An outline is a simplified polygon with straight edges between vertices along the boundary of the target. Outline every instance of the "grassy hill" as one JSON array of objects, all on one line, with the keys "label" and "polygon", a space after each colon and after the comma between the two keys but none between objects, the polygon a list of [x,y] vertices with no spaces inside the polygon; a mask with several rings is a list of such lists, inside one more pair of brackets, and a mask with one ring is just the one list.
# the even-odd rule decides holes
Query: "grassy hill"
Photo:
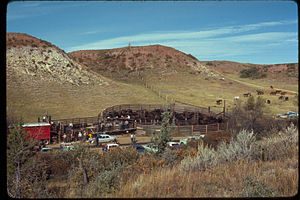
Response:
[{"label": "grassy hill", "polygon": [[[216,105],[216,100],[222,99],[226,101],[226,107],[229,111],[234,105],[234,97],[239,96],[242,101],[246,100],[242,94],[250,92],[254,94],[257,89],[265,90],[264,98],[272,101],[268,106],[270,115],[286,112],[290,110],[298,111],[297,98],[293,92],[298,91],[298,76],[289,76],[298,73],[298,64],[294,65],[293,71],[283,70],[279,72],[262,72],[268,75],[262,79],[240,78],[240,71],[254,67],[262,69],[266,66],[225,61],[199,61],[191,55],[186,54],[170,47],[158,45],[101,50],[85,50],[67,53],[50,43],[25,34],[7,33],[7,42],[7,107],[15,111],[16,115],[23,115],[25,122],[36,121],[37,117],[44,114],[46,110],[54,119],[95,116],[102,110],[111,105],[133,103],[170,103],[176,100],[204,107],[221,110],[223,105]],[[278,100],[278,96],[269,96],[271,84],[275,88],[288,91],[289,101]]]}]

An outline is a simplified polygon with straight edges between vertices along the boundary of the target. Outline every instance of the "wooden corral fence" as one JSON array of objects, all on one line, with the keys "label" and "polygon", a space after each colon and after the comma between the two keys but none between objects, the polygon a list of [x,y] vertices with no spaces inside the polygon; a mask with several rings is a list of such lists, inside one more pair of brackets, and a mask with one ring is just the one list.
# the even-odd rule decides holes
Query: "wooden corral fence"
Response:
[{"label": "wooden corral fence", "polygon": [[[220,123],[204,125],[198,125],[178,126],[174,126],[174,129],[176,129],[172,132],[173,136],[183,136],[197,134],[206,134],[210,132],[215,132],[224,131],[228,130],[228,122],[224,122],[226,123]],[[161,127],[160,126],[146,125],[138,125],[138,129],[142,128],[146,133],[146,135],[150,136],[154,131],[159,131]]]},{"label": "wooden corral fence", "polygon": [[[150,111],[157,109],[166,110],[173,112],[181,113],[186,112],[198,112],[211,116],[217,116],[223,113],[224,113],[223,108],[217,107],[208,107],[208,108],[197,106],[182,102],[178,101],[175,102],[177,103],[171,104],[124,104],[112,106],[107,108],[102,112],[102,116],[106,116],[108,113],[113,112],[120,112],[123,110],[141,111],[145,110]],[[180,103],[181,105],[177,104]]]},{"label": "wooden corral fence", "polygon": [[62,125],[69,125],[70,123],[75,124],[92,124],[98,121],[98,117],[96,116],[97,117],[93,117],[77,118],[61,119],[56,120],[52,120],[53,123],[58,124],[59,121]]},{"label": "wooden corral fence", "polygon": [[166,104],[123,104],[119,105],[116,105],[109,107],[102,111],[102,116],[106,116],[109,112],[121,112],[123,110],[130,110],[134,111],[145,110],[151,111],[152,110],[159,109],[163,110],[166,109],[170,109],[170,105]]}]

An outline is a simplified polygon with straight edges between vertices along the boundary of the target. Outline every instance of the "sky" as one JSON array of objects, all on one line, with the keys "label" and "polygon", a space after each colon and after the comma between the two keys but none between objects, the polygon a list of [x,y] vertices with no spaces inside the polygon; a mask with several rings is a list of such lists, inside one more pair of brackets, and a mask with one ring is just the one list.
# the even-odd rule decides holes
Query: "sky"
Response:
[{"label": "sky", "polygon": [[273,64],[298,62],[298,19],[297,4],[292,1],[124,1],[19,1],[14,1],[7,4],[7,17],[6,32],[12,32],[25,33],[49,42],[68,52],[79,50],[96,49],[108,49],[126,47],[130,42],[130,46],[142,46],[158,44],[171,47],[188,54],[191,54],[201,61],[224,60],[246,63],[261,64]]}]

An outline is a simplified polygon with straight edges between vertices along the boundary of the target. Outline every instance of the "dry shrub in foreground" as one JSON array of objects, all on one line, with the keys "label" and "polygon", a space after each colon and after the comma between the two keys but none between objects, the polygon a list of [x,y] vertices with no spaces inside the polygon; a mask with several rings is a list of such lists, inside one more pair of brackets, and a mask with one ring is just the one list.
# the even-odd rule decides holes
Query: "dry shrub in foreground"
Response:
[{"label": "dry shrub in foreground", "polygon": [[[228,144],[224,143],[215,150],[208,147],[203,144],[199,144],[197,156],[195,158],[189,157],[185,157],[180,164],[176,165],[172,168],[168,168],[156,169],[148,174],[141,174],[136,179],[127,182],[127,184],[114,194],[108,196],[111,197],[214,197],[272,197],[276,196],[281,197],[294,196],[298,192],[298,130],[292,123],[288,128],[278,134],[270,138],[265,138],[261,141],[256,141],[254,133],[246,131],[241,131],[235,140],[233,140]],[[272,158],[262,159],[263,154],[268,155],[276,154]]]},{"label": "dry shrub in foreground", "polygon": [[167,168],[161,169],[157,169],[149,174],[141,174],[134,181],[130,181],[116,193],[107,197],[131,198],[142,197],[156,198],[171,197],[253,197],[292,196],[296,194],[298,190],[298,168],[297,151],[293,151],[293,158],[283,161],[279,160],[262,162],[253,162],[242,160],[212,167],[204,171],[185,171],[175,167],[171,169]]}]

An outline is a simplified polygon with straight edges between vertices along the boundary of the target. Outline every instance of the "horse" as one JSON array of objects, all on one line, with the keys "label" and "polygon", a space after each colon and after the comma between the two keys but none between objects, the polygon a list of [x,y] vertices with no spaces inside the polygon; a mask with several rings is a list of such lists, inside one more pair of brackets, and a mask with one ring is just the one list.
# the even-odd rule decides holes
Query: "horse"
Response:
[{"label": "horse", "polygon": [[270,95],[276,95],[277,93],[273,91],[273,92],[270,93]]},{"label": "horse", "polygon": [[263,91],[257,90],[256,89],[257,95],[263,95],[265,93]]},{"label": "horse", "polygon": [[245,97],[251,96],[251,93],[246,93],[242,95]]},{"label": "horse", "polygon": [[218,105],[220,105],[222,102],[222,100],[217,100],[216,103]]}]

